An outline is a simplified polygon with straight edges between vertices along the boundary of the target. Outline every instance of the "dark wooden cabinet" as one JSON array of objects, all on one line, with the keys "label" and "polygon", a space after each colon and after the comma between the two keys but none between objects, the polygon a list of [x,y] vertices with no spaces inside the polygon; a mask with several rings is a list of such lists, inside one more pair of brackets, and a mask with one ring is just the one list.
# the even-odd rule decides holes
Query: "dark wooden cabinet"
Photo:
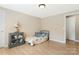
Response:
[{"label": "dark wooden cabinet", "polygon": [[10,33],[9,36],[9,42],[8,47],[10,48],[18,46],[25,44],[25,40],[24,33],[22,32],[13,32],[15,33]]}]

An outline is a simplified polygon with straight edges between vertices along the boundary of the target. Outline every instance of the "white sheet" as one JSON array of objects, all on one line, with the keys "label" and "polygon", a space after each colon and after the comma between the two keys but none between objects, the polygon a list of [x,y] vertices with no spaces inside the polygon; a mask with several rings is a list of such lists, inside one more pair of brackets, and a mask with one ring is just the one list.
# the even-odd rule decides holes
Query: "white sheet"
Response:
[{"label": "white sheet", "polygon": [[47,36],[43,37],[30,37],[26,38],[26,40],[29,44],[30,42],[30,45],[38,44],[43,42],[47,40]]}]

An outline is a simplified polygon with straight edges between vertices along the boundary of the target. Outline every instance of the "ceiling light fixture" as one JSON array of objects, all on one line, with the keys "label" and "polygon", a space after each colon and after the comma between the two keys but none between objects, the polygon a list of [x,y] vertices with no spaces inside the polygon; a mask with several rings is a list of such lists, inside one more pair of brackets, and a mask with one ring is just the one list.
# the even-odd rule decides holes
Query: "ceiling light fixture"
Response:
[{"label": "ceiling light fixture", "polygon": [[38,6],[41,8],[45,8],[46,5],[44,4],[39,4]]}]

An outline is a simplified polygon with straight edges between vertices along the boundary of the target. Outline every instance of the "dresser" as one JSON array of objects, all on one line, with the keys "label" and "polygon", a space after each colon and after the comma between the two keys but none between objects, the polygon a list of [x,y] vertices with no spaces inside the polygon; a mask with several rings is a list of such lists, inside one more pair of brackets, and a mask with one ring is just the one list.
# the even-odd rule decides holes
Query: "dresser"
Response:
[{"label": "dresser", "polygon": [[10,48],[18,46],[25,44],[25,41],[24,32],[13,32],[15,33],[10,33],[9,36],[9,42],[8,47]]}]

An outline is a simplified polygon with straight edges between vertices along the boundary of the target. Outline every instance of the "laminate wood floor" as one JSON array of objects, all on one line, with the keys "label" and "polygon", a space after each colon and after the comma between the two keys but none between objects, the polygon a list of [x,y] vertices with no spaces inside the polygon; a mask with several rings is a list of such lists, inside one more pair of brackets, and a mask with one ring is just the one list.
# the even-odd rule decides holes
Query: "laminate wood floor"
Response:
[{"label": "laminate wood floor", "polygon": [[28,44],[27,43],[23,45],[13,48],[9,49],[10,48],[0,48],[0,55],[78,55],[79,53],[79,43],[71,42],[73,41],[68,41],[67,44],[62,44],[57,42],[51,41],[48,41],[44,42],[44,43],[33,46],[31,46]]}]

